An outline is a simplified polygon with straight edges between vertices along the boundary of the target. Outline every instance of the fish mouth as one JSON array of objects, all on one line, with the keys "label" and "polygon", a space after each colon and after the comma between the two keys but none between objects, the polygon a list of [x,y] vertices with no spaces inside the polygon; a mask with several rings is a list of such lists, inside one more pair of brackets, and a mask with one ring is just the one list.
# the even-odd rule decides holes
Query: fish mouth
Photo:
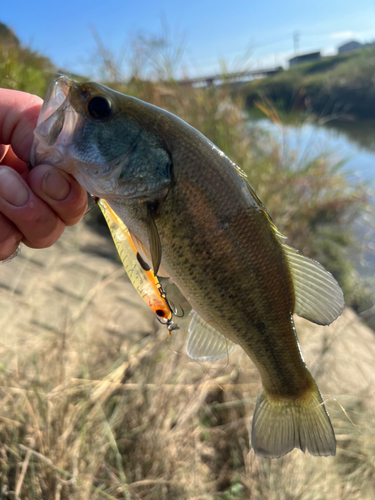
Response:
[{"label": "fish mouth", "polygon": [[71,80],[64,75],[60,74],[56,74],[53,78],[48,87],[45,98],[44,102],[41,109],[37,124],[37,128],[45,121],[65,102],[69,94],[70,88],[75,82]]},{"label": "fish mouth", "polygon": [[56,74],[49,85],[46,94],[40,113],[34,133],[34,140],[30,154],[29,163],[29,169],[33,168],[44,161],[47,157],[49,149],[55,145],[58,139],[59,145],[55,153],[56,158],[62,155],[61,146],[68,144],[71,140],[71,134],[76,125],[77,119],[76,113],[64,113],[70,105],[70,88],[76,83],[62,74]]}]

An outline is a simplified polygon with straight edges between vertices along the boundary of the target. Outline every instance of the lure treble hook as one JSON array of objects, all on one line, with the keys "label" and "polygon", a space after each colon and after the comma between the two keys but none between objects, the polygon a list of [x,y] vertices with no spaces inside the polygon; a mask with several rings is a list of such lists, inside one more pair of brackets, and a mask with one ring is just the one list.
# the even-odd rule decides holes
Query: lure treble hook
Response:
[{"label": "lure treble hook", "polygon": [[168,331],[170,332],[180,329],[180,328],[177,324],[173,322],[173,318],[167,319],[169,320],[164,321],[160,318],[156,316],[157,320],[163,325],[167,326]]},{"label": "lure treble hook", "polygon": [[182,313],[178,314],[178,311],[173,301],[169,300],[166,296],[165,299],[165,300],[169,308],[171,313],[176,317],[181,318],[185,315],[184,310],[181,305],[179,306]]}]

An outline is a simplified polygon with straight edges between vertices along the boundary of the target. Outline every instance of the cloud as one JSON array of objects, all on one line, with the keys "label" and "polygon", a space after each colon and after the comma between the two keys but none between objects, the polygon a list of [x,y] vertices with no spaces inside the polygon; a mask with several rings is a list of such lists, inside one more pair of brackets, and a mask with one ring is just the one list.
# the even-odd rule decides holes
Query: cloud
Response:
[{"label": "cloud", "polygon": [[347,30],[349,31],[345,31],[335,32],[330,34],[330,38],[335,39],[344,39],[351,38],[355,37],[355,33],[353,31]]}]

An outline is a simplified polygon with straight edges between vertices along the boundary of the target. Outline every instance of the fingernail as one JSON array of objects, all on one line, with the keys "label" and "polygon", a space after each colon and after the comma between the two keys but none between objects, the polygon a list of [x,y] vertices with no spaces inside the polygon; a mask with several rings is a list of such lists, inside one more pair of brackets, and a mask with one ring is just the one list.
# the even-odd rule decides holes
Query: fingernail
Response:
[{"label": "fingernail", "polygon": [[9,168],[2,168],[0,171],[0,195],[5,201],[14,206],[19,207],[23,206],[27,202],[29,198],[29,192],[27,188],[20,179],[14,171]]},{"label": "fingernail", "polygon": [[46,195],[55,200],[61,201],[67,197],[70,191],[71,187],[69,183],[63,175],[56,171],[52,171],[47,173],[44,177],[42,187],[43,190]]}]

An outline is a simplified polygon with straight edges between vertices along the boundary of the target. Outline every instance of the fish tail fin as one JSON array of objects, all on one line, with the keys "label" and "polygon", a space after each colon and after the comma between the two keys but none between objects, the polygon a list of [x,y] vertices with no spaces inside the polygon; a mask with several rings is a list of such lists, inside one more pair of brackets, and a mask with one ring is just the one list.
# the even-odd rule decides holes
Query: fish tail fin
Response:
[{"label": "fish tail fin", "polygon": [[276,398],[268,394],[264,388],[260,391],[253,418],[251,436],[253,450],[257,456],[268,458],[278,458],[286,454],[295,448],[300,448],[304,453],[306,449],[310,454],[318,456],[328,456],[335,455],[336,449],[336,441],[331,422],[315,382],[313,387],[298,399]]}]

